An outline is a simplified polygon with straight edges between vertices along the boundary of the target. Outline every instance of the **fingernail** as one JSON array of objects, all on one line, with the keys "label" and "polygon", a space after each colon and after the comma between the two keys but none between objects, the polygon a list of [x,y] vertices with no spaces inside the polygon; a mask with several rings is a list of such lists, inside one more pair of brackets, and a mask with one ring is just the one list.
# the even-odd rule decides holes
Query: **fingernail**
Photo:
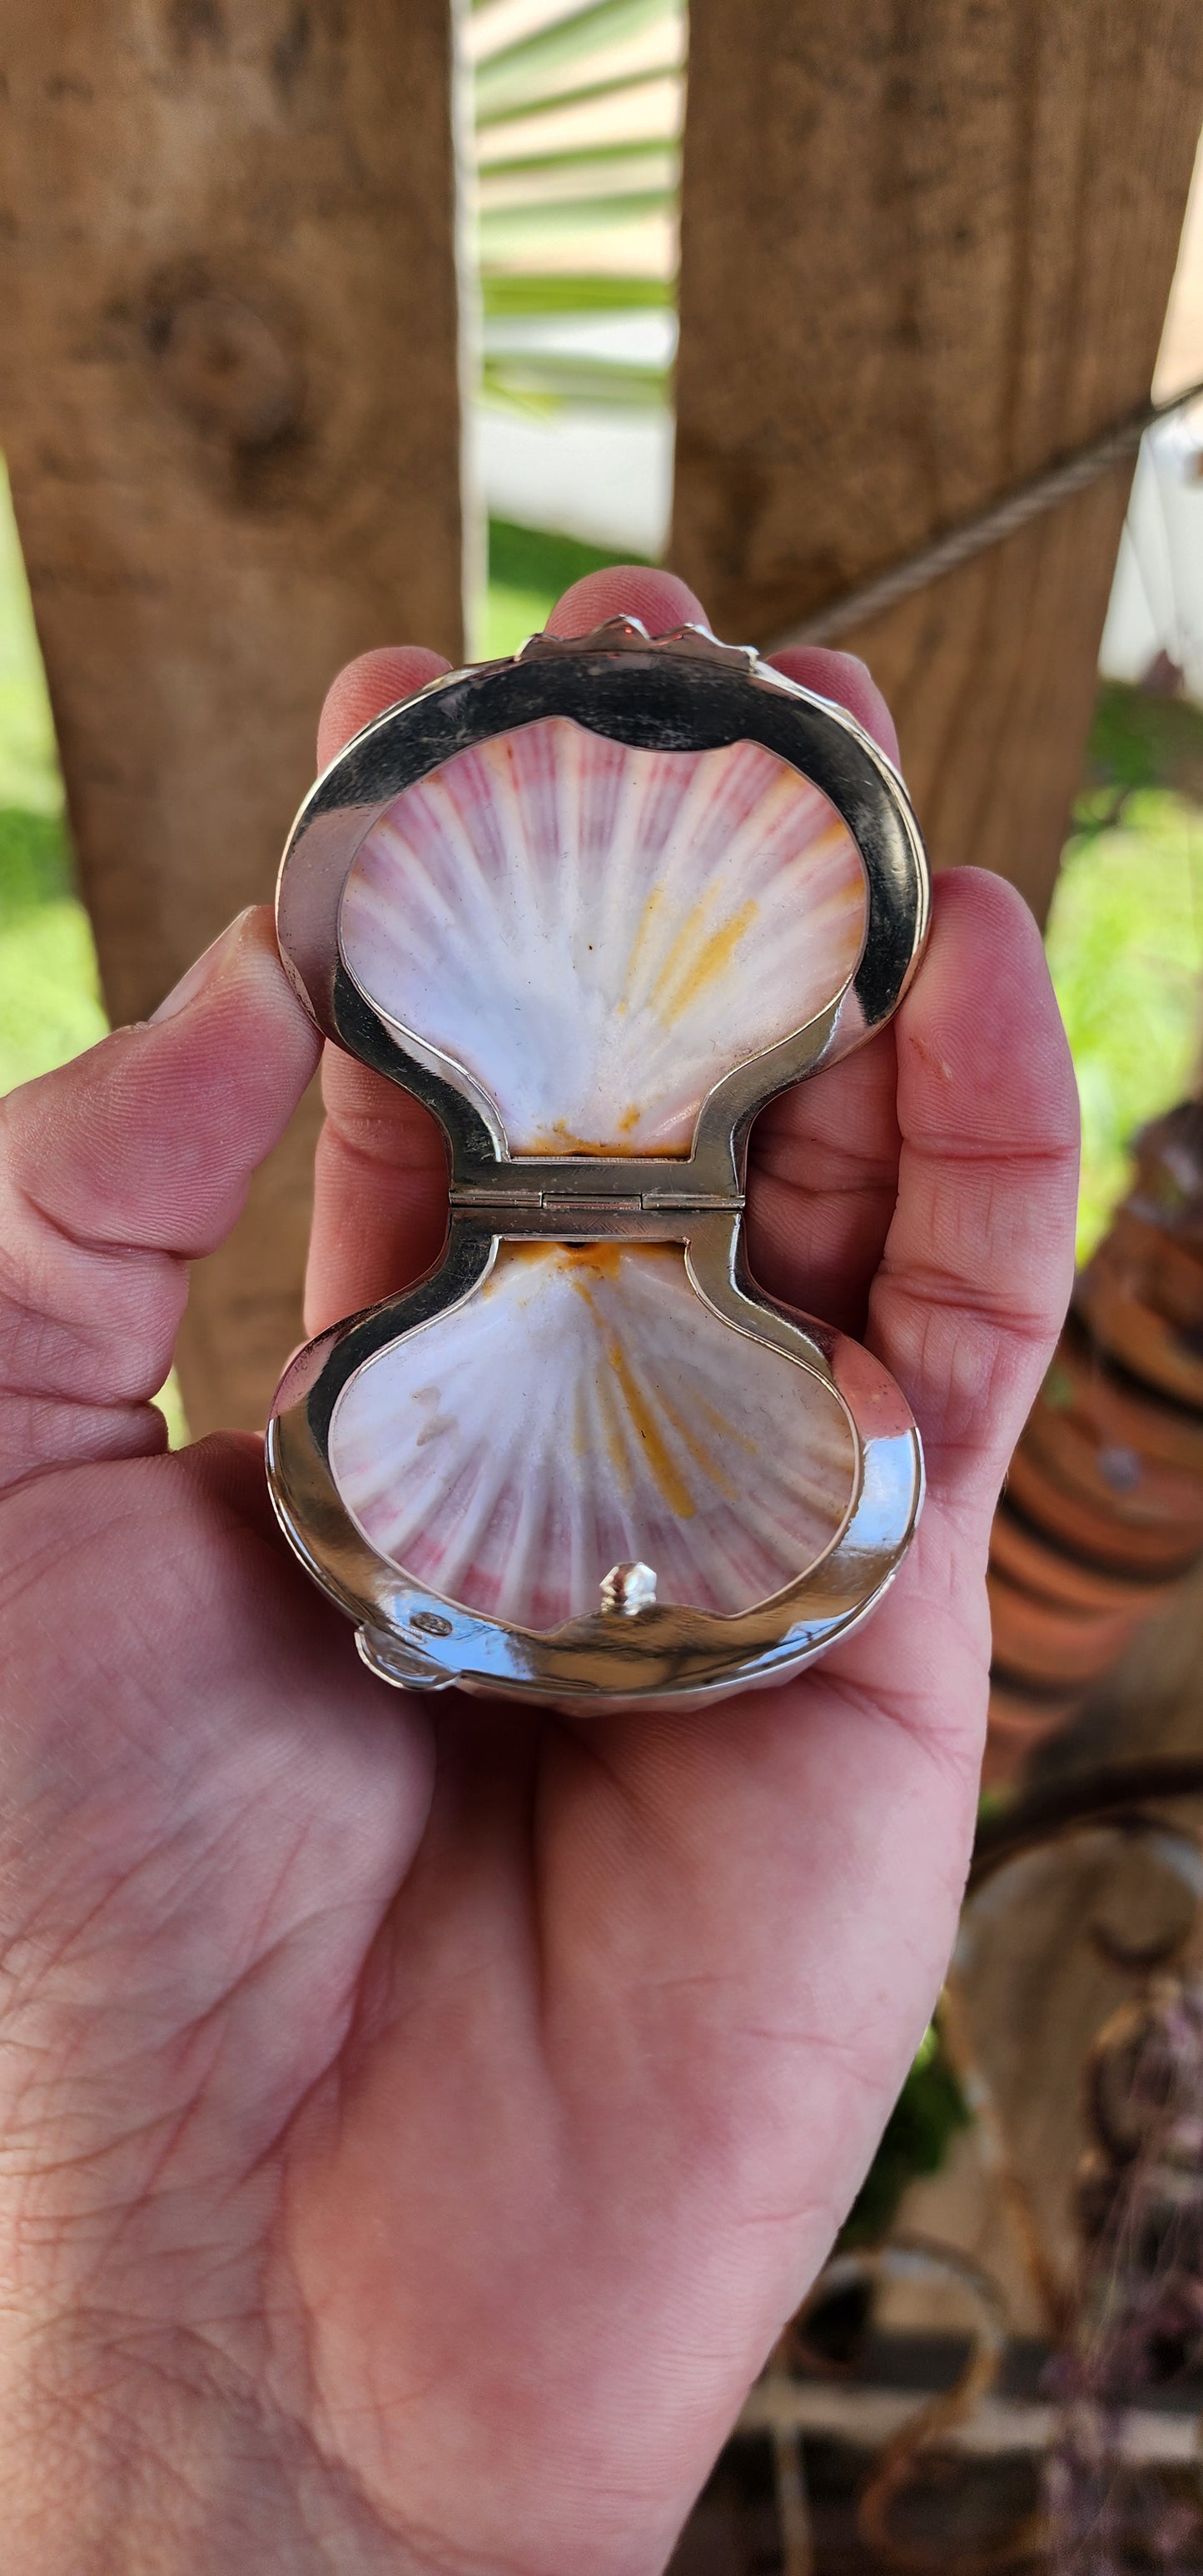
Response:
[{"label": "fingernail", "polygon": [[201,993],[219,967],[246,915],[246,910],[227,926],[192,965],[151,1014],[149,1024],[153,1025],[171,1019],[183,1010]]}]

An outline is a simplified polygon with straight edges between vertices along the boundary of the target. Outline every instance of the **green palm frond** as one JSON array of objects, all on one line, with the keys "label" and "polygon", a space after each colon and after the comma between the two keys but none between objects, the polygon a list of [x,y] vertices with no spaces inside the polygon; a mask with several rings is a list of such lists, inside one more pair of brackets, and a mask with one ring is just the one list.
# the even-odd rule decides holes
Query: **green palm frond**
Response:
[{"label": "green palm frond", "polygon": [[481,390],[487,399],[545,413],[565,403],[646,408],[667,402],[672,349],[686,0],[476,0],[469,28],[477,141],[476,214],[484,336]]},{"label": "green palm frond", "polygon": [[647,92],[677,78],[680,65],[674,60],[637,74],[622,74],[565,90],[557,90],[547,97],[535,100],[519,108],[505,102],[491,107],[478,101],[475,122],[478,137],[489,134],[498,124],[532,120],[608,100],[634,101]]},{"label": "green palm frond", "polygon": [[586,0],[586,5],[556,12],[549,22],[517,40],[489,49],[486,11],[482,10],[477,21],[485,37],[474,45],[476,90],[480,109],[495,110],[504,96],[512,113],[555,88],[560,72],[637,36],[671,14],[665,0]]},{"label": "green palm frond", "polygon": [[481,159],[478,174],[483,192],[491,183],[521,179],[542,179],[568,173],[583,181],[593,172],[602,180],[610,173],[627,174],[677,158],[671,143],[654,138],[645,141],[581,146],[502,159]]},{"label": "green palm frond", "polygon": [[676,192],[668,187],[640,192],[608,192],[559,198],[551,194],[481,209],[479,219],[482,248],[486,249],[513,231],[528,232],[531,228],[551,234],[567,225],[577,228],[625,223],[641,217],[672,212]]},{"label": "green palm frond", "polygon": [[642,407],[667,400],[668,369],[615,361],[496,354],[485,357],[482,372],[482,390],[497,399],[542,412],[554,410],[561,402]]},{"label": "green palm frond", "polygon": [[673,280],[654,277],[575,272],[485,271],[482,280],[482,307],[486,318],[564,315],[577,316],[671,309],[675,300]]}]

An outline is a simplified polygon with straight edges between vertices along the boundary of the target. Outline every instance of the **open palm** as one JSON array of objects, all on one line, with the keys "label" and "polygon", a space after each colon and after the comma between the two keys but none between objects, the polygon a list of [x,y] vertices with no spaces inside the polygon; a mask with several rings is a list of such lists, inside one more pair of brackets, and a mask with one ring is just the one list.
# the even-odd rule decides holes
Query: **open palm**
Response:
[{"label": "open palm", "polygon": [[[9,1098],[0,1130],[0,1695],[0,2500],[10,2576],[181,2570],[653,2576],[780,2324],[809,2283],[858,2184],[932,2005],[950,1944],[971,1834],[989,1655],[983,1571],[991,1506],[1069,1290],[1076,1142],[1072,1079],[1033,924],[1008,887],[972,873],[940,882],[929,955],[893,1029],[762,1116],[752,1147],[749,1255],[766,1288],[865,1337],[899,1379],[924,1433],[930,1492],[917,1544],[879,1614],[806,1679],[696,1713],[574,1722],[445,1694],[432,1704],[389,1691],[359,1666],[349,1630],[296,1569],[271,1524],[258,1442],[230,1434],[170,1456],[151,1396],[168,1367],[191,1259],[218,1243],[313,1070],[318,1043],[281,972],[267,913],[245,915],[169,1011]],[[310,1332],[397,1288],[438,1250],[446,1185],[438,1133],[410,1101],[332,1055],[310,1271]],[[622,607],[661,631],[699,609],[666,575],[594,575],[560,603],[557,632],[581,632]],[[323,750],[444,665],[398,650],[353,665],[327,703]],[[785,657],[792,674],[846,701],[892,750],[887,718],[860,665],[822,653]]]}]

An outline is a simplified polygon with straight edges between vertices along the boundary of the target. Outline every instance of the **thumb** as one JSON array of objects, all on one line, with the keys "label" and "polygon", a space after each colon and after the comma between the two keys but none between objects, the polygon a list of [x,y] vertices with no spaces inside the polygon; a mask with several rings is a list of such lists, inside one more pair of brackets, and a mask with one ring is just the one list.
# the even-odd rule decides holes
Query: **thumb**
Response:
[{"label": "thumb", "polygon": [[315,1069],[320,1043],[281,967],[270,908],[244,912],[192,969],[149,1022],[119,1031],[65,1067],[10,1094],[0,1105],[0,1483],[9,1485],[38,1468],[89,1458],[139,1455],[162,1447],[165,1430],[150,1401],[167,1374],[187,1293],[187,1264],[219,1246],[240,1214],[252,1174],[280,1136]]}]

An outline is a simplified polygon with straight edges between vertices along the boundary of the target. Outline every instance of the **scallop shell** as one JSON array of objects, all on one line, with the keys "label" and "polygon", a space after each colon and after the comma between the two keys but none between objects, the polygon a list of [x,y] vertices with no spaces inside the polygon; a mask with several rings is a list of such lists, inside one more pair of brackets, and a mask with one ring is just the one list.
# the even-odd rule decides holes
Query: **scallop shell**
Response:
[{"label": "scallop shell", "polygon": [[799,1029],[843,991],[861,955],[868,911],[864,866],[848,828],[822,793],[780,757],[749,741],[698,753],[625,747],[560,716],[538,720],[459,753],[395,799],[362,843],[343,891],[339,945],[350,976],[388,1024],[449,1056],[497,1106],[512,1151],[685,1153],[705,1094],[727,1071]]},{"label": "scallop shell", "polygon": [[538,1631],[599,1610],[606,1576],[655,1574],[658,1601],[723,1615],[750,1609],[808,1570],[839,1535],[855,1498],[857,1473],[852,1429],[836,1394],[811,1371],[722,1321],[691,1287],[681,1245],[594,1245],[579,1249],[541,1243],[502,1245],[488,1280],[459,1306],[385,1347],[351,1378],[335,1408],[329,1439],[330,1466],[344,1505],[373,1547],[423,1586],[475,1612]]}]

